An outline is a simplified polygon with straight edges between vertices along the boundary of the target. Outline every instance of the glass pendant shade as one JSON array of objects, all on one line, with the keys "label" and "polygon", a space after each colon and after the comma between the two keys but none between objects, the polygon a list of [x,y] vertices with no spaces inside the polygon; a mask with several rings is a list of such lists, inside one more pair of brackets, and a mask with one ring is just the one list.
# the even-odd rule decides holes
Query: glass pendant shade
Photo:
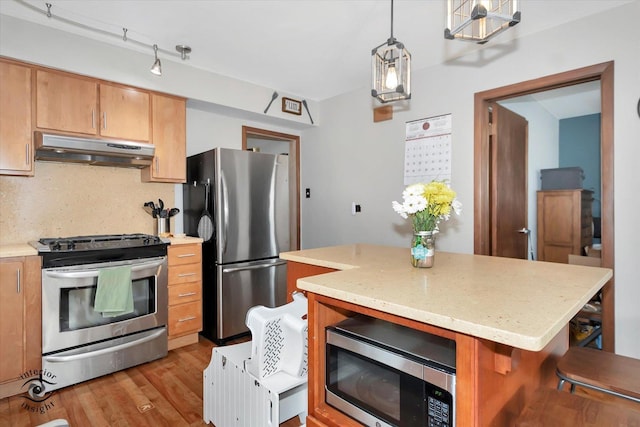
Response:
[{"label": "glass pendant shade", "polygon": [[444,34],[446,39],[456,39],[484,44],[491,38],[505,30],[519,23],[521,18],[517,0],[447,0],[448,5],[447,24]]},{"label": "glass pendant shade", "polygon": [[387,42],[372,50],[372,88],[371,95],[383,103],[407,99],[411,99],[410,76],[410,71],[411,55],[406,49],[402,43],[391,37]]}]

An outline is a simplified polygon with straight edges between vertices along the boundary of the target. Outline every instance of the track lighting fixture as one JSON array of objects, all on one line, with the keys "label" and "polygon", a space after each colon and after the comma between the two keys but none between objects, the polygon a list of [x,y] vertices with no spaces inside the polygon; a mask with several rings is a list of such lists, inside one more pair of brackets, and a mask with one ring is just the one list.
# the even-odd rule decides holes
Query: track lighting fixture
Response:
[{"label": "track lighting fixture", "polygon": [[155,75],[162,76],[161,63],[157,55],[158,48],[157,44],[154,44],[153,46],[155,58],[155,60],[150,70],[151,73]]},{"label": "track lighting fixture", "polygon": [[158,57],[158,51],[161,51],[164,56],[179,56],[183,60],[189,59],[188,55],[193,50],[189,46],[182,44],[176,45],[175,49],[178,53],[168,50],[159,49],[157,44],[151,45],[147,43],[132,39],[128,34],[129,29],[124,27],[119,27],[117,32],[101,29],[106,24],[103,22],[83,23],[64,17],[52,12],[53,5],[50,3],[45,3],[45,10],[25,0],[13,0],[26,8],[30,9],[45,16],[49,19],[54,19],[69,25],[72,25],[81,28],[86,31],[90,31],[101,35],[121,39],[124,43],[133,44],[146,49],[150,47],[154,49],[154,55],[155,59],[150,71],[154,74],[159,76],[162,75],[161,63]]},{"label": "track lighting fixture", "polygon": [[181,44],[175,46],[176,51],[177,51],[181,54],[181,58],[182,60],[186,60],[187,59],[187,55],[192,51],[191,47]]}]

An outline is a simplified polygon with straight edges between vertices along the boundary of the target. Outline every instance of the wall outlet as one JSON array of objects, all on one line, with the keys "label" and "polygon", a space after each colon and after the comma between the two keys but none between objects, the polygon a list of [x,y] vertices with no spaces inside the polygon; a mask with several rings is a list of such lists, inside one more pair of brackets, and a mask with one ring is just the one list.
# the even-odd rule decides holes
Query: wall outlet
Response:
[{"label": "wall outlet", "polygon": [[355,202],[352,202],[351,210],[351,214],[354,215],[356,215],[356,213],[360,213],[361,211],[361,206]]}]

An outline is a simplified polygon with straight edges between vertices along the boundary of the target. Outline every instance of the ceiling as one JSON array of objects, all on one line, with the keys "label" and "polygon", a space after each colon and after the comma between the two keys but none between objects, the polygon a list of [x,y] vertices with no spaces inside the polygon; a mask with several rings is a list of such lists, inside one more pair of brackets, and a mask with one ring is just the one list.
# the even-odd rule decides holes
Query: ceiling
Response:
[{"label": "ceiling", "polygon": [[[0,13],[35,22],[149,54],[149,67],[153,61],[152,45],[157,44],[160,49],[159,56],[162,61],[182,61],[175,49],[176,44],[186,44],[193,49],[185,64],[298,96],[304,99],[320,101],[370,84],[370,57],[372,49],[386,41],[390,34],[391,2],[384,0],[78,0],[49,0],[53,17],[47,19],[45,1],[23,0],[0,0]],[[394,0],[394,37],[403,42],[412,55],[413,72],[447,61],[479,49],[496,49],[514,39],[628,3],[633,0],[580,1],[576,0],[521,0],[522,22],[484,45],[444,40],[446,0]],[[127,28],[128,43],[123,40],[123,28]],[[63,20],[83,24],[78,27]]]},{"label": "ceiling", "polygon": [[601,88],[599,80],[574,85],[518,97],[511,98],[498,102],[502,105],[508,108],[511,104],[532,103],[536,103],[540,105],[558,120],[600,113],[601,111]]}]

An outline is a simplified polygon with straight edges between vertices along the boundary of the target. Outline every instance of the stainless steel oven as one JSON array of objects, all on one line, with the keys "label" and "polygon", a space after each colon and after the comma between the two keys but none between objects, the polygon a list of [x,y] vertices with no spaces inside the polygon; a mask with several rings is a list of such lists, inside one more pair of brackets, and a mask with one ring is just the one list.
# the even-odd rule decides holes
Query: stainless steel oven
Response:
[{"label": "stainless steel oven", "polygon": [[455,341],[365,316],[355,316],[326,329],[326,403],[368,426],[385,427],[391,426],[416,427],[431,426],[446,427],[455,426]]},{"label": "stainless steel oven", "polygon": [[[166,241],[153,236],[135,234],[131,235],[77,237],[62,239],[42,239],[35,245],[43,259],[42,280],[42,369],[55,374],[56,382],[46,387],[50,391],[166,356],[167,352],[167,331],[168,305]],[[130,269],[133,310],[125,314],[112,316],[96,311],[94,305],[100,270],[123,267]]]}]

